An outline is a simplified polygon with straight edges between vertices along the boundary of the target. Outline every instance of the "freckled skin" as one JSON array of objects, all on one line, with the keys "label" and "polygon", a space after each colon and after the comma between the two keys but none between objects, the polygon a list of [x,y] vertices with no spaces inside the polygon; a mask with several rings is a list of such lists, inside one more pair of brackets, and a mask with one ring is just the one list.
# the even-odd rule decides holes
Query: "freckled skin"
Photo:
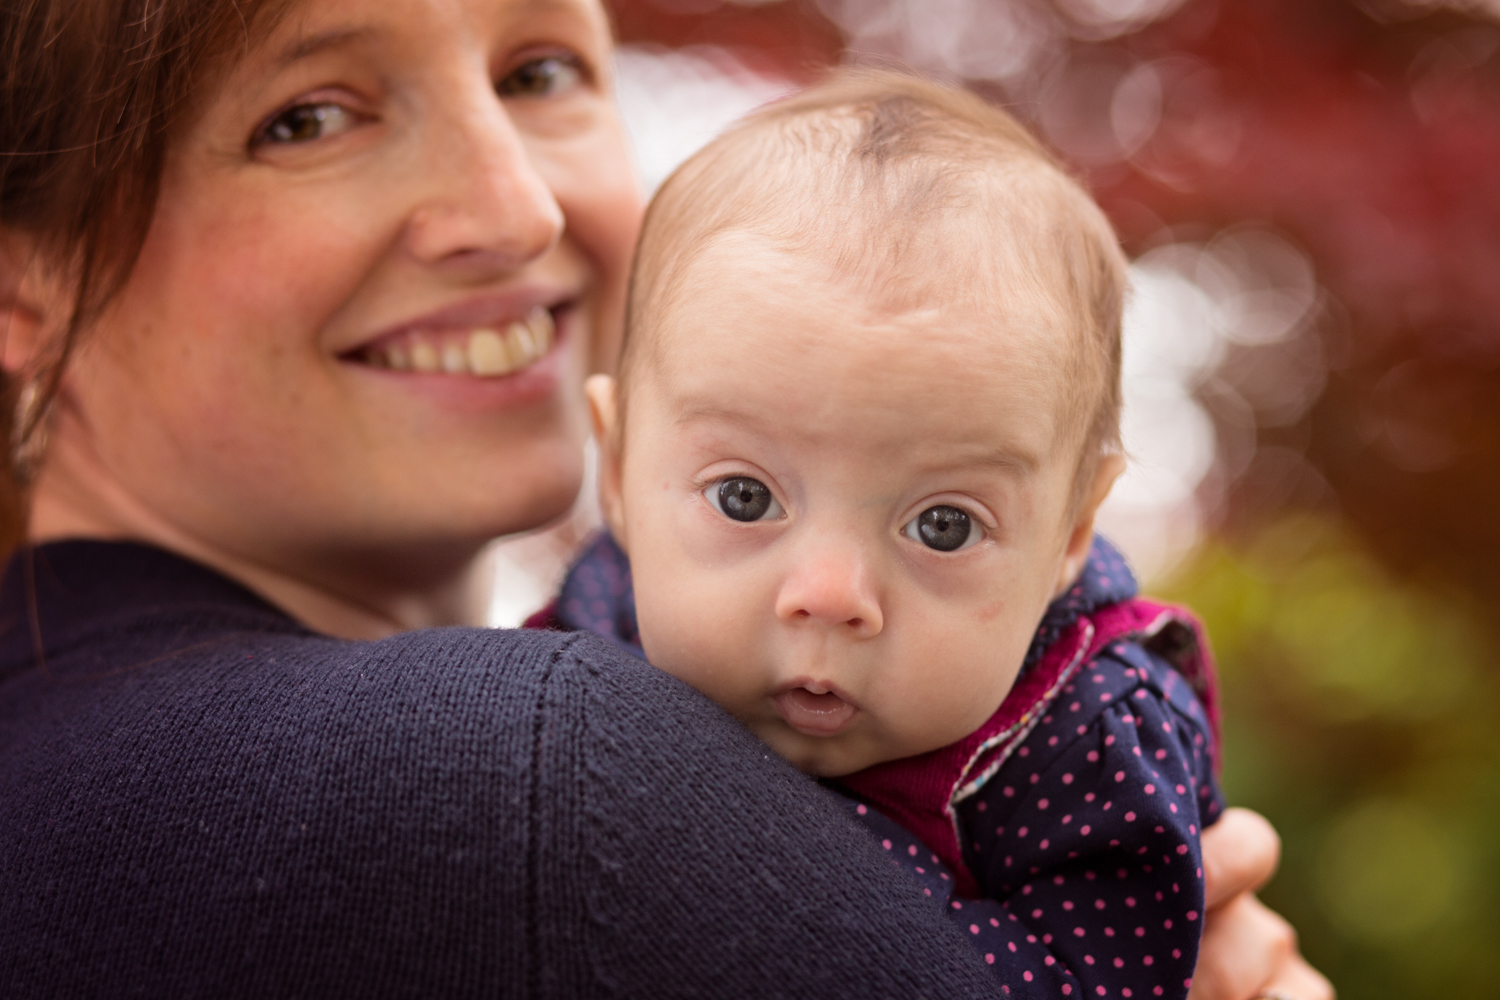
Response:
[{"label": "freckled skin", "polygon": [[[601,492],[612,529],[630,554],[642,642],[651,661],[710,695],[799,768],[832,777],[946,745],[977,728],[1004,700],[1047,603],[1077,572],[1087,551],[1093,513],[1117,470],[1110,462],[1091,501],[1075,517],[1067,510],[1077,449],[1056,425],[1063,407],[1046,376],[1062,350],[1021,315],[952,307],[940,281],[896,312],[847,288],[819,261],[790,256],[752,237],[735,234],[720,240],[694,263],[684,291],[649,336],[656,338],[632,376],[621,452],[606,449]],[[772,699],[787,684],[837,689],[861,710],[836,736],[811,735],[787,725]],[[966,548],[940,553],[904,535],[905,524],[936,503],[958,506],[982,525],[983,538]],[[785,516],[751,523],[732,522],[704,494],[731,475],[755,477],[771,489]],[[613,386],[596,378],[590,389],[604,437],[611,441]]]}]

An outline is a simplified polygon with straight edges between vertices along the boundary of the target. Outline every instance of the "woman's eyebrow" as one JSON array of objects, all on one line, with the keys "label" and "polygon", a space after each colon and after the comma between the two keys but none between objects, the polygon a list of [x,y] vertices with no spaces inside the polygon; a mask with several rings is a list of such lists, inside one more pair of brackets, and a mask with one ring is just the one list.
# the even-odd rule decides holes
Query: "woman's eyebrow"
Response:
[{"label": "woman's eyebrow", "polygon": [[[296,38],[289,42],[275,58],[275,65],[280,68],[332,48],[336,48],[364,40],[375,34],[374,29],[367,27],[347,28],[335,28]],[[552,10],[579,10],[578,0],[519,0],[506,12],[513,15]]]},{"label": "woman's eyebrow", "polygon": [[344,46],[366,39],[374,33],[370,28],[336,28],[297,38],[288,44],[276,57],[275,64],[279,67],[284,67],[308,57],[330,49]]}]

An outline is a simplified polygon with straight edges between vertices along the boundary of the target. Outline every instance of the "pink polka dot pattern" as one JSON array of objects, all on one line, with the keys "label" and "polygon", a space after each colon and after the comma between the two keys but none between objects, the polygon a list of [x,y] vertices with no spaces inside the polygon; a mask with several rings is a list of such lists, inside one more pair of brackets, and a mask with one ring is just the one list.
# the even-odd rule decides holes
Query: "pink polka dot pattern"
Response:
[{"label": "pink polka dot pattern", "polygon": [[[1212,764],[1213,730],[1190,685],[1156,652],[1139,642],[1113,642],[1061,692],[1022,745],[974,796],[958,805],[964,859],[986,899],[953,899],[953,880],[938,881],[936,859],[924,844],[927,886],[982,953],[1002,956],[993,969],[1013,997],[1184,997],[1196,959],[1203,904],[1199,831],[1217,819],[1223,807]],[[918,840],[872,807],[862,819],[894,844],[893,857]],[[1085,572],[1074,616],[1090,609],[1089,589],[1098,597],[1097,573]]]}]

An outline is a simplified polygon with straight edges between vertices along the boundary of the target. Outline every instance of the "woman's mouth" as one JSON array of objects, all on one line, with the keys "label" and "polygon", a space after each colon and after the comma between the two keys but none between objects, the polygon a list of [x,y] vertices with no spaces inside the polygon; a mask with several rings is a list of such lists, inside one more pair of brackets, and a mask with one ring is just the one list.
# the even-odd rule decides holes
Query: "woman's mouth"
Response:
[{"label": "woman's mouth", "polygon": [[805,735],[821,737],[835,736],[849,727],[859,711],[858,707],[836,693],[827,685],[818,683],[799,686],[782,691],[771,699],[778,713],[791,728]]},{"label": "woman's mouth", "polygon": [[522,319],[499,325],[460,329],[410,329],[361,348],[353,358],[374,367],[402,371],[494,378],[509,375],[531,366],[549,353],[556,339],[556,325],[552,312],[537,305]]}]

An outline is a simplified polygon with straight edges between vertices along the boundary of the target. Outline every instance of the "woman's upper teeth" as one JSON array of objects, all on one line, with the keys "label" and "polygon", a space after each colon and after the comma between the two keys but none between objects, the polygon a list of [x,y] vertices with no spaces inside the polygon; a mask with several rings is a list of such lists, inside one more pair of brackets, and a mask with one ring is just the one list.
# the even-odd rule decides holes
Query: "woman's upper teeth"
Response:
[{"label": "woman's upper teeth", "polygon": [[464,374],[483,377],[503,376],[532,364],[550,351],[555,337],[554,319],[547,309],[538,306],[522,321],[514,321],[501,328],[477,328],[469,330],[413,331],[365,351],[361,359],[375,367],[431,373]]}]

